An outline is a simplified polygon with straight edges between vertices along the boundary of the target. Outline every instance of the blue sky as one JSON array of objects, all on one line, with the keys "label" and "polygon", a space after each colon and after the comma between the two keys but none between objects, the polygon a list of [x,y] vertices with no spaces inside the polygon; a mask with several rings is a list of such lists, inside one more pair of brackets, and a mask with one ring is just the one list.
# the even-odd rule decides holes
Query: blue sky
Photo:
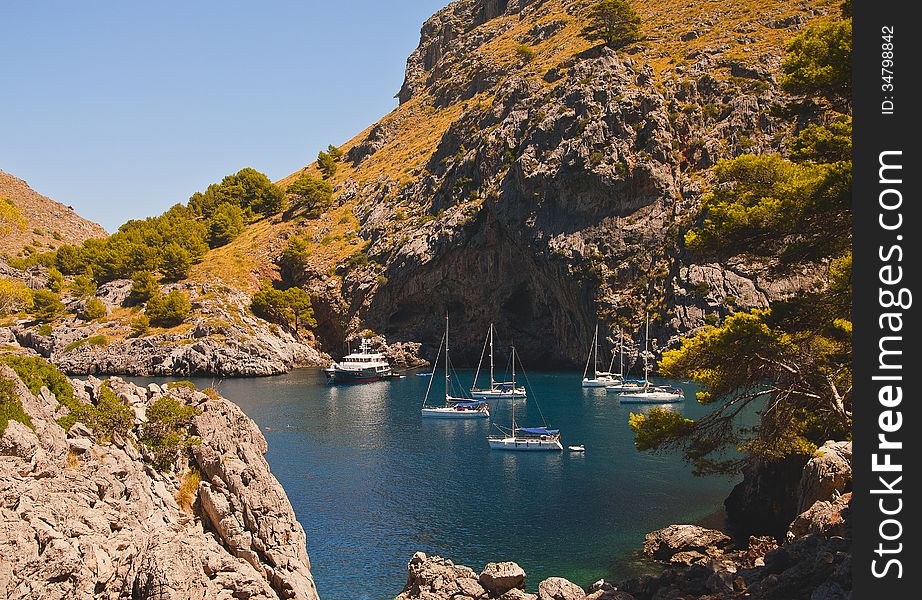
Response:
[{"label": "blue sky", "polygon": [[85,2],[32,0],[5,3],[0,37],[0,168],[26,180],[36,191],[64,203],[112,231],[128,219],[154,215],[246,165],[257,168],[276,180],[310,162],[327,143],[341,144],[397,106],[393,98],[402,83],[406,58],[417,45],[421,23],[449,0],[352,0],[347,2],[283,1],[185,1],[130,2],[110,0]]}]

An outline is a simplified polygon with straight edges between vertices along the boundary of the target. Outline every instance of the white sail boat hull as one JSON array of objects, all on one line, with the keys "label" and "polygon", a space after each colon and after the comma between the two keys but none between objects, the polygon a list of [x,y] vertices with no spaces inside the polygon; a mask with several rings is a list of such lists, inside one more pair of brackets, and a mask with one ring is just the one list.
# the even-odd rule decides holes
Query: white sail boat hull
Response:
[{"label": "white sail boat hull", "polygon": [[619,379],[611,376],[598,376],[595,378],[584,378],[582,381],[582,387],[587,388],[604,388],[610,386],[617,385],[621,383]]},{"label": "white sail boat hull", "polygon": [[471,393],[472,398],[484,400],[497,399],[526,398],[526,390],[523,388],[519,388],[514,392],[511,390],[472,390]]},{"label": "white sail boat hull", "polygon": [[622,392],[619,396],[620,402],[626,404],[661,404],[682,402],[684,399],[684,395],[680,393],[661,390],[651,390],[645,391],[641,390],[636,392]]},{"label": "white sail boat hull", "polygon": [[487,418],[490,416],[488,410],[466,409],[462,410],[451,407],[435,407],[431,408],[423,408],[420,415],[424,418],[447,419],[476,419]]},{"label": "white sail boat hull", "polygon": [[488,442],[491,449],[509,451],[563,451],[563,446],[558,438],[527,438],[510,436],[508,437],[494,437],[488,438]]},{"label": "white sail boat hull", "polygon": [[642,382],[638,383],[632,382],[619,382],[621,383],[611,384],[605,386],[607,393],[617,393],[619,394],[627,392],[638,392],[643,390],[644,386]]}]

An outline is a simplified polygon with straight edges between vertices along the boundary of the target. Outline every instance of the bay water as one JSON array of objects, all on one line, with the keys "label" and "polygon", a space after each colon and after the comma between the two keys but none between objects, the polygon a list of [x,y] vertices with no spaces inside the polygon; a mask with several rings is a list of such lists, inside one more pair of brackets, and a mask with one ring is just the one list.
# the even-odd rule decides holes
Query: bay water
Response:
[{"label": "bay water", "polygon": [[[444,379],[408,375],[401,379],[350,385],[329,385],[318,369],[301,369],[277,377],[227,380],[192,379],[200,387],[216,386],[221,394],[238,404],[259,426],[269,442],[267,461],[286,491],[307,534],[308,549],[318,589],[323,600],[393,598],[404,586],[406,564],[416,550],[439,555],[478,570],[487,562],[513,560],[525,568],[530,591],[545,577],[557,575],[584,586],[598,579],[617,580],[653,570],[639,555],[645,533],[673,523],[696,523],[716,518],[734,482],[724,477],[696,477],[677,455],[637,452],[628,423],[629,413],[650,410],[644,406],[623,406],[603,389],[581,389],[579,373],[549,372],[528,374],[529,399],[516,401],[516,422],[521,426],[549,425],[561,430],[563,445],[584,444],[586,453],[557,452],[521,453],[490,450],[485,437],[498,431],[494,424],[509,427],[511,400],[490,400],[491,419],[449,421],[420,419],[420,406],[431,380],[431,404],[443,397]],[[710,410],[694,401],[695,386],[671,381],[686,390],[686,401],[670,407],[694,419]],[[456,380],[469,386],[474,372],[460,371]],[[129,378],[139,384],[170,381],[162,378]]]}]

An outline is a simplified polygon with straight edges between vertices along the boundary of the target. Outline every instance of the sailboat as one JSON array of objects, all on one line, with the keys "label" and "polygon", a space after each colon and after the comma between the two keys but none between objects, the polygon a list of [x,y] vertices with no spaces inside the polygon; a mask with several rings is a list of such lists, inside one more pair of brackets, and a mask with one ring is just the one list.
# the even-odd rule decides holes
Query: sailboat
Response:
[{"label": "sailboat", "polygon": [[428,400],[442,348],[441,343],[434,364],[433,369],[421,411],[421,416],[425,418],[456,419],[466,419],[489,418],[489,410],[487,404],[483,401],[477,401],[462,397],[451,397],[451,387],[449,349],[449,318],[446,312],[446,330],[443,338],[445,354],[445,393],[443,406],[439,407],[428,406]]},{"label": "sailboat", "polygon": [[[595,331],[592,345],[591,345],[583,375],[582,383],[582,387],[587,388],[602,388],[620,383],[620,378],[616,378],[611,372],[614,360],[614,353],[612,357],[612,364],[607,372],[598,371],[598,341],[599,327],[597,322],[596,324]],[[590,364],[592,364],[592,378],[587,377]]]},{"label": "sailboat", "polygon": [[607,393],[618,393],[632,391],[636,391],[642,389],[644,381],[640,380],[629,380],[624,378],[624,340],[623,333],[619,327],[618,333],[619,347],[619,373],[611,375],[617,380],[617,383],[613,383],[605,386]]},{"label": "sailboat", "polygon": [[[526,398],[526,389],[523,387],[516,387],[514,383],[506,382],[496,382],[494,375],[494,326],[491,322],[487,337],[478,367],[474,377],[472,387],[470,391],[472,398],[485,400],[490,399],[522,398]],[[476,386],[480,371],[487,348],[489,345],[489,365],[490,385],[488,389],[477,389]]]},{"label": "sailboat", "polygon": [[[542,427],[518,428],[515,419],[515,410],[516,400],[512,397],[511,420],[511,432],[487,437],[490,449],[512,451],[562,451],[563,447],[560,438],[560,431],[556,429],[551,429],[546,426]],[[512,382],[514,387],[515,379],[515,348],[512,346]]]},{"label": "sailboat", "polygon": [[649,378],[649,314],[646,318],[644,361],[644,381],[642,387],[636,390],[620,392],[619,399],[621,403],[642,404],[659,404],[680,402],[684,400],[684,392],[679,388],[663,386],[657,386],[650,383]]}]

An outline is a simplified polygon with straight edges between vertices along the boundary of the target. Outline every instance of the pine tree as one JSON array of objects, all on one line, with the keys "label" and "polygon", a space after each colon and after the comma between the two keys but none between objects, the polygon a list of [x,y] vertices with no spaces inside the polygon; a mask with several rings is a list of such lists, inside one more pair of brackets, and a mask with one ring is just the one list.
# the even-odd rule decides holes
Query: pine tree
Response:
[{"label": "pine tree", "polygon": [[603,43],[613,48],[620,48],[640,39],[639,29],[641,21],[639,17],[627,0],[602,0],[590,8],[588,24],[583,28],[581,35],[588,40]]}]

